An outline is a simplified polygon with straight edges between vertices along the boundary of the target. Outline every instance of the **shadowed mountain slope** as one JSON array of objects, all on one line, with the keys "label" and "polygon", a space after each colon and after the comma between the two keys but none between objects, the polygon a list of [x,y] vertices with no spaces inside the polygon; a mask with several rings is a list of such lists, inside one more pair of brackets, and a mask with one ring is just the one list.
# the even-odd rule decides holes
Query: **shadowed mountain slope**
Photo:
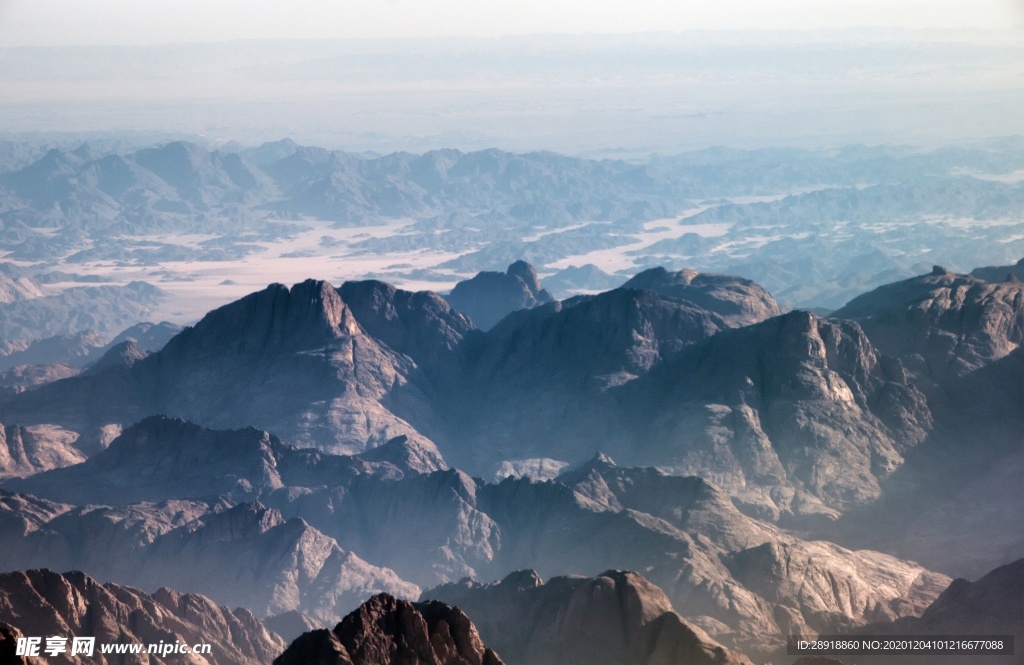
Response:
[{"label": "shadowed mountain slope", "polygon": [[506,272],[481,272],[471,279],[459,282],[445,298],[454,308],[468,315],[479,329],[488,330],[509,313],[523,309],[528,309],[554,301],[553,296],[542,287],[533,266],[523,261],[517,261],[509,266]]},{"label": "shadowed mountain slope", "polygon": [[664,593],[637,573],[610,570],[594,578],[558,577],[543,583],[534,571],[519,571],[494,584],[483,585],[467,581],[437,587],[424,592],[423,598],[436,598],[464,609],[476,622],[484,640],[502,652],[510,665],[666,665],[683,662],[693,665],[749,665],[750,661],[741,655],[727,650],[674,612]]}]

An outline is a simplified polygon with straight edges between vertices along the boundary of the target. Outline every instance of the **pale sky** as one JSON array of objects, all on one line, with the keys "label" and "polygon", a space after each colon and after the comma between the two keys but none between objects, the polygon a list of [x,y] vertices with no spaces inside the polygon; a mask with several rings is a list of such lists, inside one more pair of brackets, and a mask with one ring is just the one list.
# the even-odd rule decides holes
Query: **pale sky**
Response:
[{"label": "pale sky", "polygon": [[95,0],[0,0],[0,46],[51,45],[138,44],[221,41],[243,39],[324,39],[518,35],[540,33],[617,33],[729,29],[810,30],[855,27],[888,27],[934,29],[1011,29],[1024,31],[1024,0],[630,0],[395,0]]}]

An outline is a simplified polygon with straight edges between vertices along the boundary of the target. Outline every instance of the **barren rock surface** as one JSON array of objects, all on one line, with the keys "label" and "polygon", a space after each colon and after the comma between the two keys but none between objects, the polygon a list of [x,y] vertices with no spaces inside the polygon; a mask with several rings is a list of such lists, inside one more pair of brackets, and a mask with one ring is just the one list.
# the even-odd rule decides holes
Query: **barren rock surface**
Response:
[{"label": "barren rock surface", "polygon": [[[58,660],[82,665],[96,663],[105,665],[124,662],[125,656],[103,655],[100,651],[99,644],[132,643],[149,644],[182,642],[191,646],[202,643],[211,644],[210,655],[150,654],[141,658],[151,663],[209,663],[213,665],[265,665],[285,646],[282,639],[265,628],[249,610],[239,609],[231,611],[200,595],[179,593],[163,587],[151,595],[134,588],[112,584],[102,584],[79,571],[60,574],[46,570],[0,573],[0,621],[11,625],[27,636],[43,637],[58,636],[68,638],[68,654]],[[94,656],[70,656],[70,637],[96,637]]]},{"label": "barren rock surface", "polygon": [[395,599],[385,593],[371,598],[346,617],[332,630],[316,630],[300,636],[274,661],[275,665],[502,665],[502,660],[482,642],[472,621],[460,610],[438,602],[413,603]]}]

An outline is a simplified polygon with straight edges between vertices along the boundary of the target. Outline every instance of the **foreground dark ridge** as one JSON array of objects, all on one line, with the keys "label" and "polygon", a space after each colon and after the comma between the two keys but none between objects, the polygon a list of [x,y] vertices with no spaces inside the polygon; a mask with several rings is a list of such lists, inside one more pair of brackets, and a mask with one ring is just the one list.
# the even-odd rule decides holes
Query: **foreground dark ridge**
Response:
[{"label": "foreground dark ridge", "polygon": [[438,602],[413,603],[396,599],[388,594],[380,594],[371,598],[346,617],[332,630],[316,630],[299,636],[273,663],[278,665],[504,665],[502,661],[494,651],[484,645],[472,621],[460,610]]},{"label": "foreground dark ridge", "polygon": [[[151,595],[134,588],[111,583],[103,584],[80,572],[60,574],[45,570],[28,570],[24,572],[0,573],[0,625],[9,624],[24,636],[45,638],[54,636],[71,638],[75,636],[96,637],[95,657],[70,657],[60,660],[81,665],[112,665],[124,662],[125,657],[100,654],[99,644],[132,643],[146,645],[159,643],[210,644],[212,648],[207,658],[212,665],[265,665],[285,647],[281,638],[269,631],[248,610],[219,607],[206,597],[195,594],[182,594],[163,587]],[[177,654],[162,656],[149,654],[149,662],[168,663],[182,662],[183,656]],[[49,660],[44,654],[40,662]]]}]

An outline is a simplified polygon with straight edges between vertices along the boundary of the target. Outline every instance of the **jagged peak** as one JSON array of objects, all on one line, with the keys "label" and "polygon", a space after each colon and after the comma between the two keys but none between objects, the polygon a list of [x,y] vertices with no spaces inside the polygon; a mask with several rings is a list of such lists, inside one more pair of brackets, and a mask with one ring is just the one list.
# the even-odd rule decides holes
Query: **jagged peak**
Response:
[{"label": "jagged peak", "polygon": [[617,466],[614,460],[604,452],[598,451],[583,465],[586,467],[615,467]]},{"label": "jagged peak", "polygon": [[289,347],[299,349],[319,348],[335,339],[360,335],[363,331],[335,288],[324,280],[308,279],[289,288],[279,283],[270,284],[264,289],[250,294],[210,312],[193,327],[174,337],[165,347],[165,351],[175,351],[184,347],[207,346],[224,348],[227,344],[243,350],[260,350],[269,347]]},{"label": "jagged peak", "polygon": [[267,507],[259,501],[250,501],[241,503],[222,512],[204,516],[200,519],[206,530],[216,533],[225,533],[230,534],[229,538],[250,537],[264,533],[273,528],[283,525],[286,521],[278,510]]},{"label": "jagged peak", "polygon": [[530,569],[524,569],[512,572],[500,580],[499,584],[505,587],[513,587],[517,590],[522,590],[541,587],[544,583],[537,571]]},{"label": "jagged peak", "polygon": [[368,450],[355,456],[369,462],[385,462],[393,464],[404,471],[413,471],[419,473],[428,473],[445,470],[449,468],[436,446],[431,443],[420,440],[413,441],[406,435],[399,435],[376,447]]},{"label": "jagged peak", "polygon": [[129,368],[149,355],[134,339],[126,339],[110,348],[101,358],[88,369],[88,373],[97,373],[113,367]]},{"label": "jagged peak", "polygon": [[507,276],[519,277],[535,295],[542,290],[538,276],[532,264],[520,259],[509,265],[506,271]]},{"label": "jagged peak", "polygon": [[556,477],[557,481],[571,486],[583,481],[593,474],[599,476],[603,473],[619,468],[611,457],[602,452],[598,451],[590,458],[581,464],[568,468]]}]

